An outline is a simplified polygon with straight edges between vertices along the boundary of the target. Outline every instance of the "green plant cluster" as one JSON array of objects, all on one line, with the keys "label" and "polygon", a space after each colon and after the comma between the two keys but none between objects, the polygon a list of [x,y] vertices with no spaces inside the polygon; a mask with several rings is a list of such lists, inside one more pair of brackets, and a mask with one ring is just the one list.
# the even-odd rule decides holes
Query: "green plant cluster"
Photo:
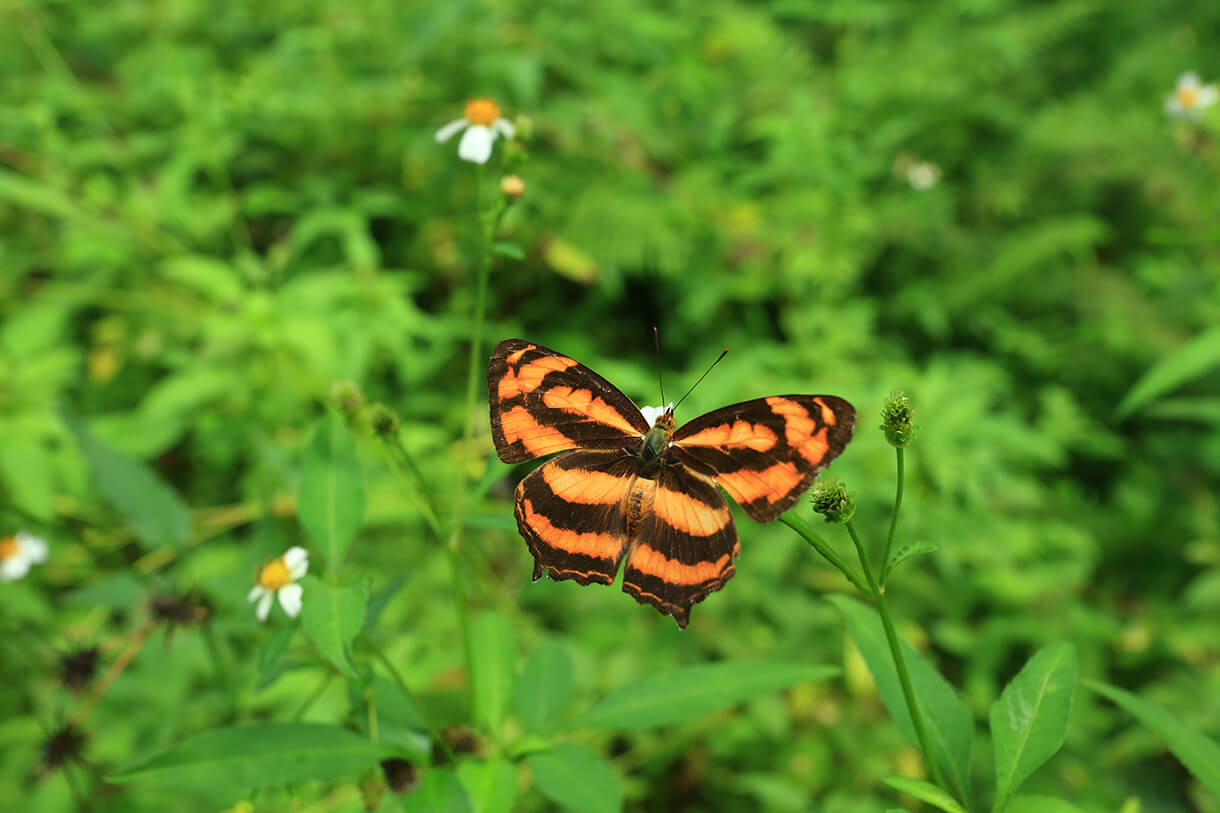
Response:
[{"label": "green plant cluster", "polygon": [[[274,810],[919,810],[1189,810],[1220,811],[1220,104],[1174,115],[1164,105],[1183,72],[1220,82],[1220,5],[1026,0],[615,3],[332,0],[238,4],[6,0],[0,11],[0,557],[18,532],[46,540],[46,557],[0,589],[0,797],[33,811]],[[683,392],[725,345],[732,350],[679,410],[678,423],[728,403],[780,393],[835,393],[856,405],[856,436],[833,467],[839,523],[822,524],[804,499],[779,523],[758,526],[734,508],[742,548],[734,579],[695,608],[687,630],[609,588],[530,579],[533,563],[513,520],[513,488],[531,467],[501,464],[492,447],[482,381],[491,346],[517,335],[579,358],[642,405],[660,403],[653,326],[667,389]],[[434,133],[484,95],[517,127],[481,166]],[[309,551],[299,618],[275,601],[261,624],[247,594],[294,545]]]}]

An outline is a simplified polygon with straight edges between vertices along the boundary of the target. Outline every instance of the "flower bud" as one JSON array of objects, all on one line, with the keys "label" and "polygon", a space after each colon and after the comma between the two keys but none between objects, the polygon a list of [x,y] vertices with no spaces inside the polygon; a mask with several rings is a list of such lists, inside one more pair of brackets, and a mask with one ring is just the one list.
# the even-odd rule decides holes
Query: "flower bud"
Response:
[{"label": "flower bud", "polygon": [[814,512],[823,515],[828,523],[844,523],[850,520],[854,513],[855,505],[845,486],[834,478],[819,477],[814,483],[811,493],[812,504]]},{"label": "flower bud", "polygon": [[398,429],[399,421],[397,417],[388,407],[381,403],[374,403],[369,410],[370,423],[374,432],[378,437],[385,438],[393,437]]},{"label": "flower bud", "polygon": [[502,193],[508,198],[514,200],[518,199],[523,196],[526,187],[524,181],[514,174],[503,177],[500,182],[500,188]]},{"label": "flower bud", "polygon": [[527,115],[522,114],[517,116],[514,122],[515,126],[515,138],[524,141],[528,141],[532,136],[534,128],[534,123],[531,117]]},{"label": "flower bud", "polygon": [[352,381],[337,381],[332,384],[332,400],[348,421],[354,418],[365,405],[364,395]]},{"label": "flower bud", "polygon": [[900,448],[908,446],[915,438],[917,434],[917,428],[913,423],[913,408],[910,397],[901,391],[893,391],[885,401],[881,411],[882,417],[881,428],[884,432],[888,443],[895,447]]}]

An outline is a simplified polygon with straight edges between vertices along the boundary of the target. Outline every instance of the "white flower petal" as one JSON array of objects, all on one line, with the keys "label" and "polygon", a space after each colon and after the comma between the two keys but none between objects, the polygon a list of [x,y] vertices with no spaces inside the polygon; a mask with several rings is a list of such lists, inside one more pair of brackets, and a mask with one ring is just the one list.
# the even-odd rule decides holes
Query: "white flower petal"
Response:
[{"label": "white flower petal", "polygon": [[1176,93],[1167,97],[1165,101],[1164,108],[1166,113],[1172,115],[1178,115],[1182,113],[1183,109]]},{"label": "white flower petal", "polygon": [[254,602],[266,592],[266,589],[261,584],[255,586],[248,595],[247,602]]},{"label": "white flower petal", "polygon": [[1177,79],[1176,86],[1179,90],[1185,88],[1198,88],[1200,81],[1198,74],[1192,71],[1188,71],[1181,74]]},{"label": "white flower petal", "polygon": [[303,577],[308,572],[308,552],[303,547],[293,546],[283,555],[282,559],[289,572],[291,578],[295,581]]},{"label": "white flower petal", "polygon": [[24,532],[18,532],[15,537],[19,551],[18,555],[23,556],[29,563],[36,564],[46,560],[48,552],[48,546],[43,539]]},{"label": "white flower petal", "polygon": [[437,143],[443,143],[447,141],[464,128],[470,125],[469,120],[464,117],[450,122],[441,127],[435,134],[435,139]]},{"label": "white flower petal", "polygon": [[0,582],[10,582],[23,578],[28,571],[30,566],[28,561],[18,553],[0,561]]},{"label": "white flower petal", "polygon": [[256,609],[256,616],[260,622],[265,622],[269,614],[273,602],[274,594],[269,591],[265,591]]},{"label": "white flower petal", "polygon": [[490,128],[482,125],[472,125],[465,132],[459,144],[459,157],[467,161],[483,164],[487,162],[491,155],[495,134]]},{"label": "white flower petal", "polygon": [[1200,88],[1197,100],[1197,106],[1201,108],[1211,106],[1217,103],[1220,98],[1220,91],[1215,84],[1210,84]]},{"label": "white flower petal", "polygon": [[298,616],[301,610],[303,589],[299,584],[290,584],[282,587],[277,591],[280,605],[289,617],[294,618]]},{"label": "white flower petal", "polygon": [[509,121],[503,118],[497,118],[493,123],[492,127],[506,138],[511,139],[515,133],[515,126]]}]

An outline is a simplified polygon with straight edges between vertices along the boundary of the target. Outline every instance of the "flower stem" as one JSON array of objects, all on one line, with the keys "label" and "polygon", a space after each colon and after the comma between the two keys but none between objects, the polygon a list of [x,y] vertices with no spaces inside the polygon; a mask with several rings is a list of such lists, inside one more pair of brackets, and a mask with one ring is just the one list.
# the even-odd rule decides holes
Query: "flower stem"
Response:
[{"label": "flower stem", "polygon": [[851,521],[847,521],[846,527],[855,545],[869,588],[867,592],[876,602],[907,707],[925,759],[936,782],[941,788],[948,790],[941,770],[934,756],[905,662],[901,647],[885,597],[873,575],[864,546],[858,536]]},{"label": "flower stem", "polygon": [[798,533],[824,558],[841,571],[848,580],[861,592],[867,594],[871,592],[866,584],[844,559],[824,540],[814,532],[806,522],[796,514],[790,512],[780,516],[779,520]]},{"label": "flower stem", "polygon": [[426,718],[422,706],[417,700],[396,668],[380,648],[370,640],[368,636],[364,636],[365,642],[373,654],[382,664],[390,674],[400,689],[416,710],[430,738],[440,747],[452,764],[456,764],[456,757],[445,740]]},{"label": "flower stem", "polygon": [[[896,493],[884,554],[881,561],[882,573],[885,573],[890,560],[892,546],[903,498],[904,476],[904,447],[896,447],[897,478]],[[885,584],[883,579],[881,583],[883,589]]]},{"label": "flower stem", "polygon": [[293,721],[299,721],[313,704],[318,700],[328,687],[335,674],[332,670],[328,667],[324,673],[322,679],[318,685],[297,710],[293,716]]}]

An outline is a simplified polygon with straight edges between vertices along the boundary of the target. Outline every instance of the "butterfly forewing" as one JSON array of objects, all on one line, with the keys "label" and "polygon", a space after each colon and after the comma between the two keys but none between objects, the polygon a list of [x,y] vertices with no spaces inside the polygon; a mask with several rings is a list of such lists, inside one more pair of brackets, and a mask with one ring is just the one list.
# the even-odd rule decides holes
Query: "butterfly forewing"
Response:
[{"label": "butterfly forewing", "polygon": [[752,519],[769,523],[791,507],[812,482],[818,471],[836,458],[851,438],[855,415],[854,408],[841,397],[822,395],[784,395],[741,402],[698,417],[678,428],[673,437],[673,453],[678,461],[714,478]]},{"label": "butterfly forewing", "polygon": [[638,441],[650,429],[640,411],[627,396],[595,372],[572,359],[547,348],[519,339],[509,339],[497,344],[489,363],[488,378],[491,429],[499,457],[506,463],[518,463],[557,452],[574,449],[620,449]]},{"label": "butterfly forewing", "polygon": [[522,480],[517,488],[515,513],[519,529],[535,559],[534,580],[545,573],[555,579],[573,579],[581,583],[612,584],[628,543],[625,507],[627,494],[639,465],[635,456],[613,451],[577,451],[562,455],[544,464]]},{"label": "butterfly forewing", "polygon": [[728,505],[711,480],[680,465],[669,465],[662,468],[656,480],[648,483],[649,490],[641,494],[640,503],[647,508],[641,512],[624,575],[623,590],[639,601],[656,607],[661,613],[671,615],[682,629],[687,625],[691,606],[721,588],[735,573],[733,562],[739,551],[738,538]]}]

